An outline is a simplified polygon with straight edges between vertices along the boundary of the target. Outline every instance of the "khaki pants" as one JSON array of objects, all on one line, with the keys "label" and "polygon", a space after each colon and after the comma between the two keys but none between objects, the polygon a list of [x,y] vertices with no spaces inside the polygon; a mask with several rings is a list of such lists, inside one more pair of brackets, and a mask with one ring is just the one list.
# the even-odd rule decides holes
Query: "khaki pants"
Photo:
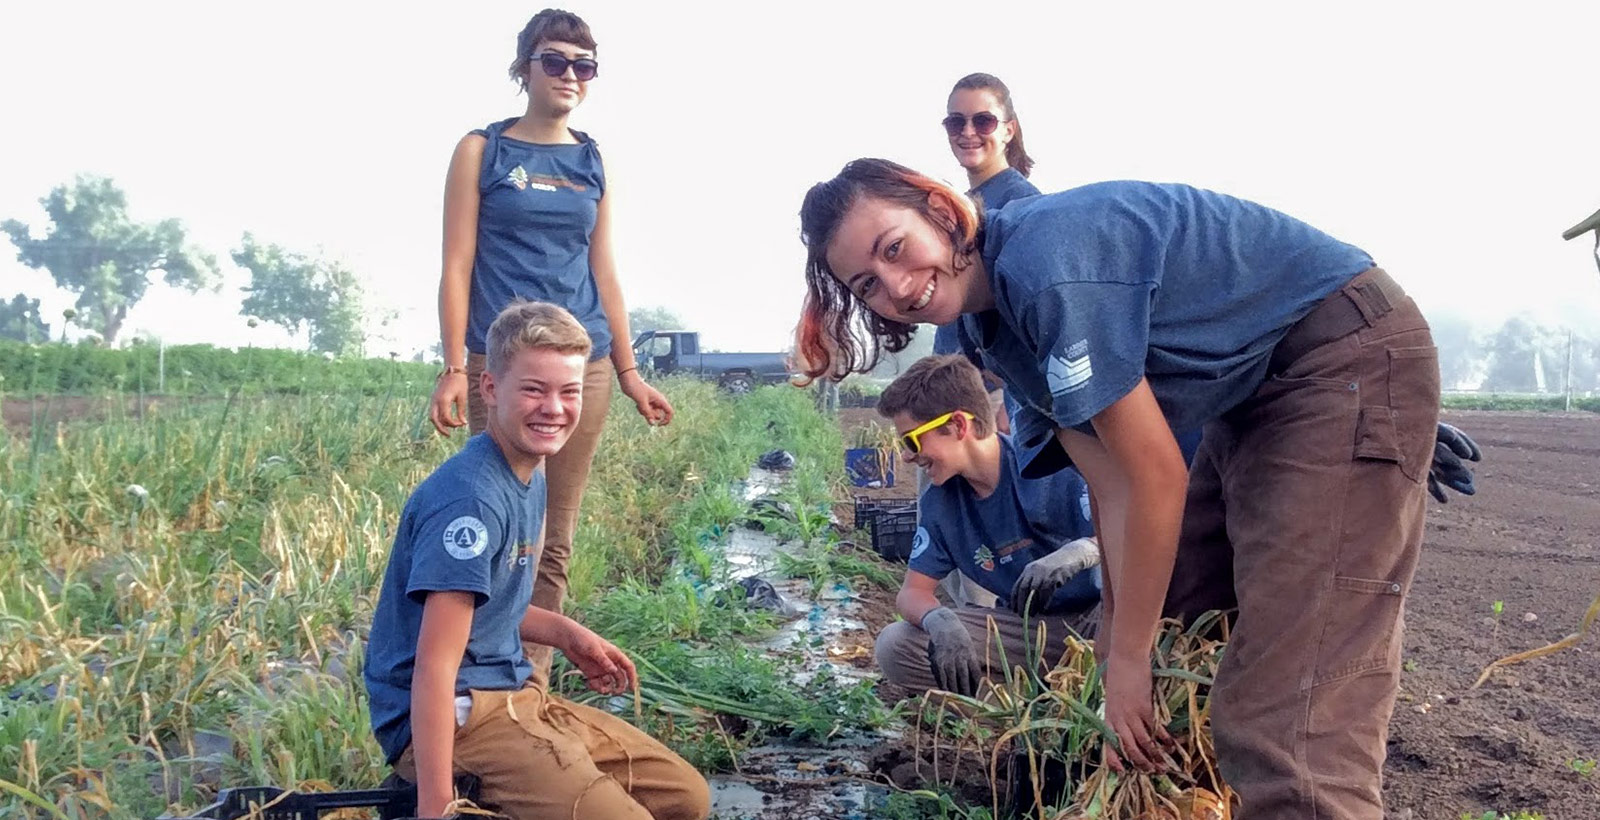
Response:
[{"label": "khaki pants", "polygon": [[[471,774],[480,778],[482,803],[515,820],[609,820],[622,817],[643,820],[701,820],[710,814],[710,790],[704,778],[681,758],[654,739],[615,716],[550,695],[536,685],[517,690],[473,690],[471,713],[455,734],[453,751],[454,775]],[[410,782],[417,780],[413,749],[408,747],[396,763],[395,772]]]},{"label": "khaki pants", "polygon": [[[608,411],[612,392],[614,366],[607,357],[588,362],[585,374],[582,411],[578,425],[568,441],[558,453],[546,459],[547,502],[544,532],[532,596],[532,605],[560,613],[568,584],[568,568],[581,500]],[[486,429],[487,409],[477,388],[486,360],[482,354],[469,353],[467,360],[469,433],[476,434]],[[551,647],[528,644],[528,656],[534,667],[533,678],[541,684],[548,684],[552,655]]]},{"label": "khaki pants", "polygon": [[[1065,653],[1064,641],[1070,630],[1085,638],[1092,638],[1099,623],[1100,607],[1097,605],[1083,612],[1064,616],[1033,616],[1024,627],[1024,619],[1007,609],[967,606],[954,609],[967,630],[991,680],[1002,680],[1006,669],[1013,669],[1025,663],[1042,624],[1046,633],[1039,651],[1041,671],[1054,667]],[[877,637],[874,656],[885,680],[919,693],[936,687],[928,654],[930,634],[906,621],[897,621],[888,625]],[[999,641],[989,627],[992,621]]]},{"label": "khaki pants", "polygon": [[[1210,608],[1239,608],[1211,701],[1214,733],[1222,775],[1243,799],[1239,820],[1270,818],[1382,818],[1381,779],[1388,725],[1398,687],[1404,598],[1418,560],[1423,529],[1424,487],[1435,439],[1440,384],[1437,356],[1426,321],[1411,299],[1378,269],[1360,275],[1293,328],[1275,353],[1270,376],[1250,399],[1206,427],[1191,473],[1178,557],[1167,601],[1168,614],[1192,617]],[[1353,320],[1358,328],[1334,337]]]}]

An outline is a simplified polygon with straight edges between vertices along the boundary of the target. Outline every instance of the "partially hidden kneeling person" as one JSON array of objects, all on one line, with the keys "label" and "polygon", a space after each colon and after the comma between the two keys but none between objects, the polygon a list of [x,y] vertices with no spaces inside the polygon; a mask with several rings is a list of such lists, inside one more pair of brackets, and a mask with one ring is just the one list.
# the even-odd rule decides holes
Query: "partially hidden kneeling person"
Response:
[{"label": "partially hidden kneeling person", "polygon": [[[1071,468],[1039,480],[1022,481],[1018,473],[1019,459],[1011,437],[995,431],[995,413],[978,369],[958,354],[921,359],[886,388],[879,401],[879,412],[894,423],[904,455],[923,469],[930,483],[919,499],[919,525],[903,586],[897,596],[897,611],[905,619],[891,624],[877,637],[875,657],[886,680],[913,690],[941,689],[967,695],[978,693],[983,677],[997,678],[1032,658],[1043,667],[1053,666],[1063,654],[1067,634],[1092,637],[1097,624],[1100,594],[1099,553],[1089,516],[1086,484]],[[943,607],[934,592],[941,579],[957,570],[996,596],[995,607]]]},{"label": "partially hidden kneeling person", "polygon": [[629,690],[637,671],[620,649],[559,612],[530,606],[545,510],[544,460],[566,442],[579,421],[590,340],[582,325],[565,309],[545,303],[516,302],[499,315],[488,331],[488,363],[480,384],[488,412],[487,431],[472,438],[419,485],[405,505],[384,579],[367,649],[364,675],[376,737],[397,774],[418,786],[418,817],[441,817],[452,800],[453,776],[467,773],[480,778],[482,801],[513,820],[596,818],[698,820],[710,814],[709,788],[702,775],[668,748],[617,717],[561,698],[529,682],[532,665],[524,653],[523,640],[560,649],[581,671],[592,689],[610,694]]}]

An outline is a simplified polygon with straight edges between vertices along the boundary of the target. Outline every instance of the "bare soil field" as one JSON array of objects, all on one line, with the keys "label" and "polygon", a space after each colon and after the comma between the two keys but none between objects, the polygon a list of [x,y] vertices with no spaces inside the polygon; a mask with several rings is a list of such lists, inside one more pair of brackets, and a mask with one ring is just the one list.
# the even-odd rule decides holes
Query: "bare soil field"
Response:
[{"label": "bare soil field", "polygon": [[[1469,689],[1485,666],[1495,659],[1554,641],[1572,632],[1600,588],[1600,415],[1451,411],[1444,418],[1470,433],[1483,449],[1484,461],[1476,467],[1479,491],[1472,498],[1455,495],[1444,506],[1430,500],[1425,548],[1408,604],[1403,689],[1392,720],[1385,788],[1388,815],[1416,820],[1453,820],[1491,810],[1540,812],[1549,820],[1600,817],[1600,771],[1582,774],[1600,755],[1600,637],[1592,636],[1575,648],[1499,670],[1478,690]],[[873,410],[842,410],[840,422],[848,431],[878,419]],[[881,494],[910,498],[915,494],[914,475]]]}]

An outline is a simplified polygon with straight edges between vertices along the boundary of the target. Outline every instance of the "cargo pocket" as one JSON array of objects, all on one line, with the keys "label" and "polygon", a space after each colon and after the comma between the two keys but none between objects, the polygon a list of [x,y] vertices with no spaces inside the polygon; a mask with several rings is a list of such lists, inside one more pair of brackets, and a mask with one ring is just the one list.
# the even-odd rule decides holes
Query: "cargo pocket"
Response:
[{"label": "cargo pocket", "polygon": [[1401,457],[1399,463],[1406,476],[1418,484],[1425,479],[1431,467],[1439,414],[1440,380],[1437,347],[1431,346],[1392,348],[1388,350],[1388,403]]},{"label": "cargo pocket", "polygon": [[1312,685],[1316,686],[1385,668],[1397,662],[1403,587],[1399,582],[1343,576],[1334,576],[1332,589],[1327,599]]},{"label": "cargo pocket", "polygon": [[1405,456],[1401,448],[1394,413],[1389,406],[1365,406],[1360,408],[1356,430],[1356,440],[1354,454],[1355,459],[1392,462],[1403,467]]}]

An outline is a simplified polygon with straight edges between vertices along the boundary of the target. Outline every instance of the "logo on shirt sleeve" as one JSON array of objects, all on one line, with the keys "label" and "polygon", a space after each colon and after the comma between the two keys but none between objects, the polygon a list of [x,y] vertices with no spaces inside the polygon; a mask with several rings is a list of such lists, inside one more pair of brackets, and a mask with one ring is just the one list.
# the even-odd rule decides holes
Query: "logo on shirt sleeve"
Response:
[{"label": "logo on shirt sleeve", "polygon": [[468,516],[460,516],[453,520],[444,528],[443,543],[446,550],[451,556],[459,560],[470,560],[482,554],[488,546],[488,531],[483,522],[476,517]]},{"label": "logo on shirt sleeve", "polygon": [[908,560],[917,558],[927,550],[931,543],[931,539],[925,527],[918,527],[914,537],[912,549]]},{"label": "logo on shirt sleeve", "polygon": [[1049,387],[1053,395],[1063,395],[1081,388],[1092,378],[1093,373],[1087,340],[1081,340],[1068,347],[1063,355],[1052,355],[1048,361],[1046,374]]}]

